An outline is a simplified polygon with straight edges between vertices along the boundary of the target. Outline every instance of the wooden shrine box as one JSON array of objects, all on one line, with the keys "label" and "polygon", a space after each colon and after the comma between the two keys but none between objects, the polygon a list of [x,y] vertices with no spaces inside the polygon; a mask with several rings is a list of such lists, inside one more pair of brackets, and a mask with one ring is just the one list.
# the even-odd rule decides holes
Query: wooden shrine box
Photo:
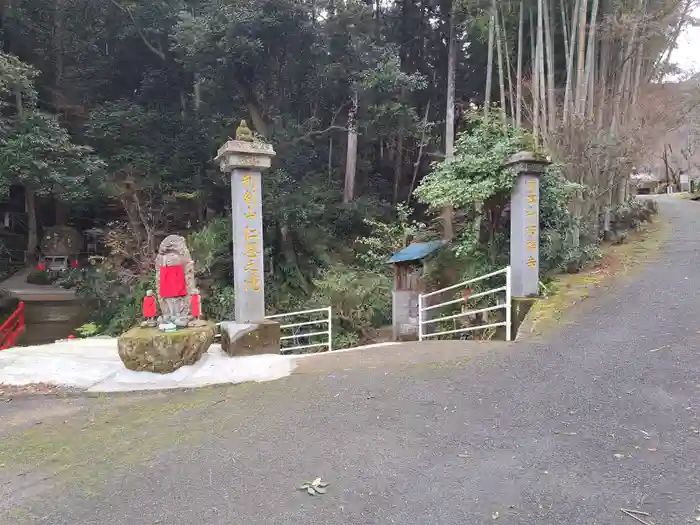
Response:
[{"label": "wooden shrine box", "polygon": [[418,338],[418,297],[423,289],[423,280],[426,259],[443,246],[444,241],[432,241],[428,242],[415,242],[396,253],[388,261],[393,264],[394,274],[394,285],[392,293],[392,314],[393,340],[413,340]]}]

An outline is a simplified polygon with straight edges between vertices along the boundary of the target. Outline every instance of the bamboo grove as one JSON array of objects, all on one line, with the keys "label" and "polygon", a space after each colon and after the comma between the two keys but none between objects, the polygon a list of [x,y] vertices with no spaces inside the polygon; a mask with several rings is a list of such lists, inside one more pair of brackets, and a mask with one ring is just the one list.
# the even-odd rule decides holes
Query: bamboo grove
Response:
[{"label": "bamboo grove", "polygon": [[[488,57],[484,111],[489,114],[493,96],[503,110],[499,114],[512,120],[514,126],[526,126],[550,155],[562,164],[569,179],[585,187],[577,203],[577,213],[593,218],[602,207],[624,201],[628,194],[627,179],[633,169],[649,161],[649,151],[658,145],[659,138],[681,124],[697,105],[697,91],[665,86],[661,82],[672,71],[671,54],[684,27],[695,22],[691,15],[697,3],[693,0],[546,0],[495,1],[481,6],[488,18]],[[499,84],[493,89],[495,75]]]}]

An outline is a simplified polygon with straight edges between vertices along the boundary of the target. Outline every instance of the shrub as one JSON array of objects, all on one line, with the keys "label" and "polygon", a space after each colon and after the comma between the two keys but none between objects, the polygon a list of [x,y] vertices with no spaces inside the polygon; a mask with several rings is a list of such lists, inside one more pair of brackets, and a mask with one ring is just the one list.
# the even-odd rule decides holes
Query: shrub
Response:
[{"label": "shrub", "polygon": [[39,285],[48,285],[53,284],[57,277],[50,272],[46,271],[38,270],[33,270],[26,276],[26,282],[30,284]]},{"label": "shrub", "polygon": [[208,288],[206,295],[202,295],[202,307],[204,315],[209,319],[218,321],[231,319],[234,311],[235,301],[234,287],[228,284],[217,282]]},{"label": "shrub", "polygon": [[[509,264],[510,223],[507,210],[515,175],[503,165],[510,155],[524,149],[532,149],[533,141],[531,136],[499,119],[486,119],[479,114],[471,114],[470,128],[458,137],[454,159],[438,163],[416,190],[417,198],[435,211],[451,203],[457,208],[456,234],[451,249],[453,260],[440,265],[431,272],[434,283],[444,286],[496,270]],[[566,180],[559,165],[551,165],[540,178],[540,267],[543,278],[552,271],[579,269],[599,256],[597,234],[582,228],[580,223],[567,209],[572,197],[582,190],[582,186]],[[455,273],[453,268],[462,268],[461,272]]]},{"label": "shrub", "polygon": [[79,268],[72,268],[59,275],[55,282],[55,284],[63,288],[69,289],[77,287],[79,283],[83,282],[85,270]]},{"label": "shrub", "polygon": [[332,307],[334,324],[334,347],[339,348],[353,345],[365,340],[370,336],[372,329],[386,325],[391,319],[391,279],[385,274],[361,270],[337,264],[325,271],[314,282],[316,288],[311,298],[312,307]]},{"label": "shrub", "polygon": [[142,317],[142,303],[147,289],[155,289],[155,271],[140,276],[120,268],[113,268],[107,265],[89,267],[86,271],[84,278],[77,286],[76,293],[80,296],[95,300],[97,304],[95,312],[90,321],[101,328],[101,332],[110,335],[117,335],[125,331],[140,321]]}]

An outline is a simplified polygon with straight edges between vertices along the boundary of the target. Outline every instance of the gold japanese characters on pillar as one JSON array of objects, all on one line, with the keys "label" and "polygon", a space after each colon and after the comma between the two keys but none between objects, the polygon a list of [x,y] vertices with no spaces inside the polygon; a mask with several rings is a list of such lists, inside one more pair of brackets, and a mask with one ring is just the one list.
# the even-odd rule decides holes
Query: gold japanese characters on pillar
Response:
[{"label": "gold japanese characters on pillar", "polygon": [[527,266],[532,269],[536,268],[537,264],[538,244],[538,188],[537,180],[531,176],[527,182],[527,197],[525,207],[525,233],[524,237],[526,246],[527,262]]},{"label": "gold japanese characters on pillar", "polygon": [[[261,281],[262,277],[259,273],[259,268],[263,266],[259,262],[262,257],[262,236],[260,231],[256,228],[245,225],[244,230],[244,239],[243,252],[245,264],[244,268],[245,276],[245,290],[257,292],[261,291]],[[253,177],[249,175],[244,175],[241,179],[243,187],[243,215],[247,220],[256,219],[257,215],[259,194]]]}]

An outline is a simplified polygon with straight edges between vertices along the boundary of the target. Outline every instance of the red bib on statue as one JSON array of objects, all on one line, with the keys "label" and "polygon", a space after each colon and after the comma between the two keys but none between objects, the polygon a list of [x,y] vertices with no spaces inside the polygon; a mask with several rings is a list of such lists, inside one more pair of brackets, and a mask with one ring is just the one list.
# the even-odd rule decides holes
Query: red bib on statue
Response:
[{"label": "red bib on statue", "polygon": [[157,313],[156,306],[156,301],[155,297],[151,296],[145,296],[143,303],[143,313],[144,317],[156,317]]},{"label": "red bib on statue", "polygon": [[195,294],[190,297],[191,307],[191,312],[192,316],[197,317],[201,316],[200,298],[200,294]]},{"label": "red bib on statue", "polygon": [[186,283],[185,278],[184,269],[182,265],[175,266],[160,266],[160,280],[159,284],[160,292],[160,297],[165,298],[182,297],[187,295]]}]

